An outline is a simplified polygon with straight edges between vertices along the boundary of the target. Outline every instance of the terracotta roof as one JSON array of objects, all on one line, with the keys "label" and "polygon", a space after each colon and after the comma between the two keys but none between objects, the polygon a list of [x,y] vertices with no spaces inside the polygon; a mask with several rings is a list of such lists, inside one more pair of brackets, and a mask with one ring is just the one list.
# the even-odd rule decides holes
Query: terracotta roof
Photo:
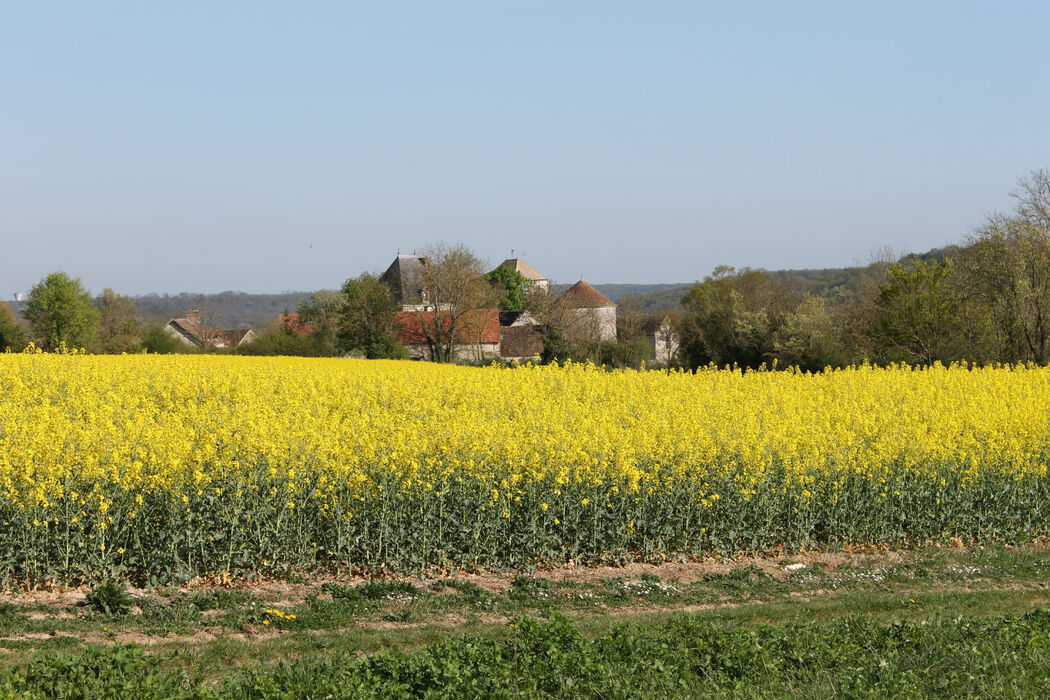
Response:
[{"label": "terracotta roof", "polygon": [[280,314],[280,322],[281,326],[285,327],[294,333],[301,336],[307,336],[317,331],[319,327],[315,324],[301,321],[300,317],[298,313]]},{"label": "terracotta roof", "polygon": [[512,258],[504,261],[500,266],[515,270],[521,274],[525,279],[533,281],[543,281],[548,279],[533,268],[517,258]]},{"label": "terracotta roof", "polygon": [[[499,314],[494,308],[467,312],[457,317],[456,330],[456,344],[472,344],[477,343],[494,344],[500,342]],[[423,324],[432,329],[435,322],[435,311],[420,312],[403,311],[395,313],[400,343],[407,345],[427,344],[427,335]],[[436,314],[441,324],[442,335],[448,331],[452,317],[446,310]]]},{"label": "terracotta roof", "polygon": [[531,358],[539,355],[543,352],[544,344],[544,338],[541,329],[534,325],[505,327],[501,329],[500,356],[505,359],[520,358]]},{"label": "terracotta roof", "polygon": [[571,309],[616,307],[615,304],[584,280],[580,280],[561,295],[557,303]]}]

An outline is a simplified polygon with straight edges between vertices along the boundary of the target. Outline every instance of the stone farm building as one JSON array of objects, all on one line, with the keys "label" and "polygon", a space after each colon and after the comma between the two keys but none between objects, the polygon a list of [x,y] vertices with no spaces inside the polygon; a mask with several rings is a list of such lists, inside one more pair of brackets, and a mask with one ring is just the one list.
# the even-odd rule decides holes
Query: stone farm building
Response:
[{"label": "stone farm building", "polygon": [[651,317],[643,326],[642,333],[653,349],[653,360],[656,364],[669,366],[678,361],[678,357],[680,342],[672,320],[669,315]]},{"label": "stone farm building", "polygon": [[222,349],[235,348],[252,342],[256,338],[256,334],[250,329],[235,329],[223,330],[211,328],[200,321],[200,310],[189,310],[184,318],[174,319],[168,322],[164,327],[165,332],[188,346]]},{"label": "stone farm building", "polygon": [[500,311],[499,316],[500,340],[500,358],[506,362],[515,362],[522,363],[539,360],[544,348],[544,335],[541,327],[537,320],[527,311]]},{"label": "stone farm building", "polygon": [[423,284],[423,271],[429,260],[425,257],[414,255],[403,255],[399,254],[379,279],[389,287],[396,303],[404,311],[421,311],[429,308],[429,294]]},{"label": "stone farm building", "polygon": [[575,335],[601,341],[615,341],[617,336],[616,325],[616,304],[584,280],[580,280],[564,292],[557,300],[556,306],[561,308],[566,317],[565,322],[568,330]]},{"label": "stone farm building", "polygon": [[433,360],[433,348],[446,346],[449,333],[454,332],[452,352],[452,360],[460,362],[484,362],[501,358],[500,346],[501,334],[498,312],[494,309],[472,310],[459,315],[453,329],[451,312],[416,309],[397,312],[395,316],[399,339],[413,360]]}]

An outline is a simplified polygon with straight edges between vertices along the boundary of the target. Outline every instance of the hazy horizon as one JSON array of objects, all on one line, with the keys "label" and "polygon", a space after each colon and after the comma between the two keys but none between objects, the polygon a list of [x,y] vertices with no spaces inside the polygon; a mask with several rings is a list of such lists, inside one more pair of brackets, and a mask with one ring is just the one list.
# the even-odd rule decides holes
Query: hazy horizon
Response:
[{"label": "hazy horizon", "polygon": [[0,103],[0,298],[9,299],[54,270],[66,271],[95,292],[107,286],[128,295],[231,292],[264,293],[332,288],[363,271],[381,272],[395,256],[436,242],[463,243],[493,265],[514,254],[559,283],[689,283],[721,264],[777,269],[826,268],[862,264],[881,248],[918,252],[959,242],[989,213],[1011,207],[1008,193],[1027,172],[1050,165],[1050,92],[1042,65],[1050,8],[1042,3],[885,3],[866,8],[834,2],[713,7],[691,2],[455,3],[386,5],[187,2],[171,7],[43,2],[8,7],[0,31],[0,64],[5,67]]}]

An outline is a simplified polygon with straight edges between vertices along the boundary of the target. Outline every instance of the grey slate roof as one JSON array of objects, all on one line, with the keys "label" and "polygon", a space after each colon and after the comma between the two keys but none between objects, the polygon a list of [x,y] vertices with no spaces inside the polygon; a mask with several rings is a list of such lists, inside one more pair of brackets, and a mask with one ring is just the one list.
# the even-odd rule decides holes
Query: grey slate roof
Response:
[{"label": "grey slate roof", "polygon": [[389,286],[397,304],[402,305],[419,303],[422,290],[422,274],[423,266],[427,264],[427,258],[414,255],[398,255],[385,272],[380,276],[380,280]]}]

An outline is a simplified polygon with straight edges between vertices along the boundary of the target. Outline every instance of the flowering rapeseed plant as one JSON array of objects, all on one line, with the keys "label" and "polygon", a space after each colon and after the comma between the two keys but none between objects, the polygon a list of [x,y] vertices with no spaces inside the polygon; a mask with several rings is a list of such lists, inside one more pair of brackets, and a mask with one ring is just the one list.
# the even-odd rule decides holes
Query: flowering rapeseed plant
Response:
[{"label": "flowering rapeseed plant", "polygon": [[1012,539],[1050,533],[1048,465],[1050,453],[1050,368],[851,368],[813,375],[793,372],[605,372],[588,365],[483,369],[387,361],[196,356],[106,356],[9,354],[0,356],[0,552],[0,576],[47,580],[100,578],[116,570],[159,582],[210,572],[285,571],[291,568],[418,569],[427,566],[502,566],[553,560],[637,557],[652,559],[703,552],[951,537]]}]

